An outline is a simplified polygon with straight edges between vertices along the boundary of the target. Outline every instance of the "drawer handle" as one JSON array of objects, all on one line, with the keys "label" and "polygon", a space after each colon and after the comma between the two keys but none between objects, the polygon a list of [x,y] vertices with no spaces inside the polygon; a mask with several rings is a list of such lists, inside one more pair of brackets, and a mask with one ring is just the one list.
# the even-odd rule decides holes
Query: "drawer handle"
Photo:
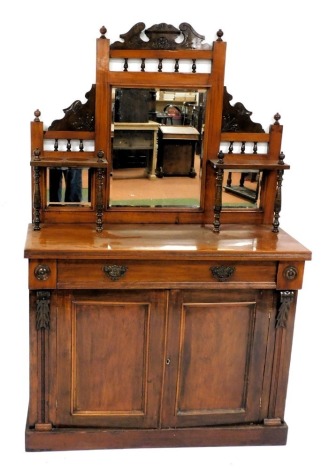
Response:
[{"label": "drawer handle", "polygon": [[103,269],[104,273],[113,281],[119,280],[125,274],[128,269],[126,266],[120,265],[106,265],[108,266],[104,266]]},{"label": "drawer handle", "polygon": [[233,275],[235,271],[235,267],[229,266],[221,265],[219,266],[215,266],[210,268],[211,271],[214,278],[219,281],[222,282],[227,280]]}]

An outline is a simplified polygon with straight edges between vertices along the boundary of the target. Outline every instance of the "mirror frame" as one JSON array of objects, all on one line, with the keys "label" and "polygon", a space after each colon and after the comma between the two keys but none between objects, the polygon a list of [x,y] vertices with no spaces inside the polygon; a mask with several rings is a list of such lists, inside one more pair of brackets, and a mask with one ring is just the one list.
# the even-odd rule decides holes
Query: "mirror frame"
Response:
[{"label": "mirror frame", "polygon": [[[281,151],[283,126],[278,122],[281,117],[278,113],[274,116],[275,121],[266,134],[260,124],[251,122],[250,113],[239,101],[233,106],[229,103],[232,98],[224,85],[226,43],[222,41],[223,31],[217,31],[217,40],[210,45],[203,43],[204,37],[195,32],[189,24],[183,23],[177,28],[164,23],[145,29],[144,23],[138,23],[127,33],[120,36],[123,41],[118,41],[111,45],[106,36],[106,27],[100,28],[101,36],[97,40],[96,83],[86,95],[87,102],[83,104],[78,99],[64,110],[64,118],[53,121],[48,130],[44,130],[39,109],[34,112],[34,120],[31,124],[31,157],[33,208],[32,217],[35,230],[40,230],[40,223],[96,223],[96,231],[103,231],[103,224],[119,223],[214,224],[217,232],[219,215],[223,224],[272,224],[274,219],[277,226],[281,203],[282,172],[290,167],[283,162],[284,156]],[[200,208],[170,207],[152,208],[108,207],[110,189],[110,177],[112,153],[110,132],[112,120],[112,87],[127,88],[155,88],[185,90],[202,89],[207,91],[207,102],[204,127]],[[91,207],[47,207],[47,169],[53,167],[90,168],[91,178],[90,195]],[[259,208],[253,209],[229,210],[221,205],[222,183],[217,180],[220,172],[229,169],[258,169],[263,171]],[[244,155],[243,147],[247,143],[267,143],[267,152]],[[93,141],[93,150],[86,149],[76,152],[70,151],[70,140],[78,140],[82,148],[84,142]],[[241,152],[235,155],[228,150],[222,151],[221,146],[228,143],[230,148],[232,142],[241,144]],[[121,59],[124,65],[122,71],[111,70],[111,59]],[[197,65],[200,61],[208,61],[212,64],[209,72],[199,72]],[[158,61],[158,72],[146,71],[145,64],[149,60]],[[189,62],[192,70],[188,73],[179,71],[179,61]],[[162,63],[168,60],[175,64],[174,71],[162,71]],[[130,71],[128,64],[130,60],[141,63],[141,71]],[[67,142],[67,149],[58,151],[56,142],[61,139]],[[45,143],[49,140],[53,142],[53,148],[48,150]],[[146,42],[142,37],[142,33],[148,37]]]},{"label": "mirror frame", "polygon": [[[125,38],[124,42],[117,42],[111,45],[104,35],[97,40],[97,72],[96,76],[95,151],[104,150],[106,159],[110,162],[104,182],[105,191],[103,203],[104,207],[104,223],[211,223],[213,218],[214,190],[208,190],[208,183],[209,177],[215,183],[214,170],[209,171],[213,175],[207,175],[208,170],[207,161],[217,157],[220,139],[221,119],[221,111],[223,102],[226,44],[221,40],[221,36],[210,46],[203,43],[203,37],[197,34],[198,42],[188,41],[177,44],[172,38],[181,34],[181,30],[175,28],[172,32],[169,24],[166,28],[156,25],[148,30],[150,41],[145,43],[142,39],[136,40],[144,28],[139,23],[137,30],[131,29],[128,34],[120,36]],[[207,93],[207,103],[205,111],[203,145],[203,169],[201,178],[200,208],[171,207],[155,208],[141,208],[119,207],[107,207],[110,199],[110,173],[112,157],[111,139],[109,139],[107,129],[111,129],[112,119],[112,88],[154,88],[184,90],[204,89]],[[191,72],[187,73],[158,71],[154,72],[148,72],[144,70],[130,72],[128,64],[130,60],[144,64],[148,59],[162,63],[167,60],[173,61],[177,64],[181,60],[189,61],[191,65]],[[193,67],[197,67],[198,61],[208,61],[211,66],[209,72],[199,72]],[[111,59],[122,59],[124,66],[122,71],[111,70]],[[164,36],[168,44],[168,48],[163,49]],[[198,47],[192,48],[196,43]],[[127,38],[130,34],[131,39]]]}]

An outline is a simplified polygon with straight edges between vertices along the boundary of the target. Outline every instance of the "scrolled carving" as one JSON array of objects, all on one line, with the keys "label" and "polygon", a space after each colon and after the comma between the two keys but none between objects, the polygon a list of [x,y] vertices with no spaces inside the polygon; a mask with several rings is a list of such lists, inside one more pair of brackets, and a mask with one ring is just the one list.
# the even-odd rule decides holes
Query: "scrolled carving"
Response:
[{"label": "scrolled carving", "polygon": [[68,108],[63,109],[65,115],[62,119],[54,120],[47,130],[63,130],[90,131],[95,131],[95,85],[92,85],[91,90],[84,95],[88,99],[84,104],[79,100],[74,101]]},{"label": "scrolled carving", "polygon": [[48,279],[51,272],[49,266],[40,264],[39,266],[38,264],[34,270],[34,274],[36,278],[40,281],[44,281]]},{"label": "scrolled carving", "polygon": [[120,279],[125,274],[128,269],[126,266],[120,265],[106,265],[108,266],[104,266],[103,269],[104,273],[113,281],[116,281]]},{"label": "scrolled carving", "polygon": [[228,280],[234,273],[236,268],[232,266],[220,265],[219,266],[215,266],[210,268],[210,270],[214,278],[221,282]]},{"label": "scrolled carving", "polygon": [[254,123],[251,119],[252,112],[246,109],[242,102],[237,102],[232,106],[229,102],[233,99],[232,95],[228,93],[226,87],[224,87],[223,107],[222,124],[222,132],[252,132],[261,133],[265,132],[261,124],[257,123]]},{"label": "scrolled carving", "polygon": [[[211,49],[210,45],[202,42],[205,38],[204,36],[197,33],[189,23],[184,22],[179,25],[179,29],[170,24],[164,23],[157,24],[145,29],[145,23],[139,22],[132,27],[127,33],[120,35],[120,38],[124,40],[123,42],[117,41],[111,45],[111,49],[122,49],[126,50],[137,49],[152,49],[156,50],[167,49],[177,50],[188,49]],[[144,31],[149,41],[144,41],[141,37],[141,33]],[[183,36],[183,40],[178,42],[175,41],[181,35]]]}]

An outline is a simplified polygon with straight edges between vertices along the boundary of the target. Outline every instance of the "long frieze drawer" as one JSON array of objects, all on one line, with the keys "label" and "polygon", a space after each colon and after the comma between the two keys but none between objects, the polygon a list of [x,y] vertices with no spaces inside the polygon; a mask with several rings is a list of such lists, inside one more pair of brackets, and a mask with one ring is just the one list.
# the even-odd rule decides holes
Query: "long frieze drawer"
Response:
[{"label": "long frieze drawer", "polygon": [[240,262],[216,261],[185,261],[151,260],[147,261],[137,260],[67,260],[58,260],[57,271],[57,288],[101,288],[116,287],[122,284],[126,287],[140,287],[152,283],[154,287],[164,287],[182,283],[238,283],[261,284],[265,287],[274,288],[276,280],[277,262],[250,262],[246,263]]}]

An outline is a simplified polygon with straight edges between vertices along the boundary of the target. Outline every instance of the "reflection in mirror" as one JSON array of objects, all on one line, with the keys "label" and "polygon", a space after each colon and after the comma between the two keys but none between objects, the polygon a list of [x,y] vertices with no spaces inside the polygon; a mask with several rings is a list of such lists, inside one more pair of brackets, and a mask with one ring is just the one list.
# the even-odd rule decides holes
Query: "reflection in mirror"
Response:
[{"label": "reflection in mirror", "polygon": [[152,179],[146,178],[143,169],[136,168],[132,168],[121,170],[117,170],[112,177],[111,186],[111,196],[110,198],[112,207],[132,206],[137,207],[183,207],[198,208],[200,205],[200,193],[201,181],[199,167],[195,169],[197,174],[196,178],[176,177],[167,177]]},{"label": "reflection in mirror", "polygon": [[232,209],[251,208],[249,209],[259,208],[260,193],[262,174],[262,172],[258,170],[243,170],[238,170],[224,171],[223,188],[222,207]]},{"label": "reflection in mirror", "polygon": [[112,157],[110,195],[110,207],[183,207],[200,208],[202,144],[206,98],[206,90],[174,89],[147,89],[117,88],[112,90]]},{"label": "reflection in mirror", "polygon": [[79,205],[90,206],[90,174],[88,168],[77,168],[57,167],[55,168],[47,168],[47,205],[50,206],[64,205],[73,206]]}]

